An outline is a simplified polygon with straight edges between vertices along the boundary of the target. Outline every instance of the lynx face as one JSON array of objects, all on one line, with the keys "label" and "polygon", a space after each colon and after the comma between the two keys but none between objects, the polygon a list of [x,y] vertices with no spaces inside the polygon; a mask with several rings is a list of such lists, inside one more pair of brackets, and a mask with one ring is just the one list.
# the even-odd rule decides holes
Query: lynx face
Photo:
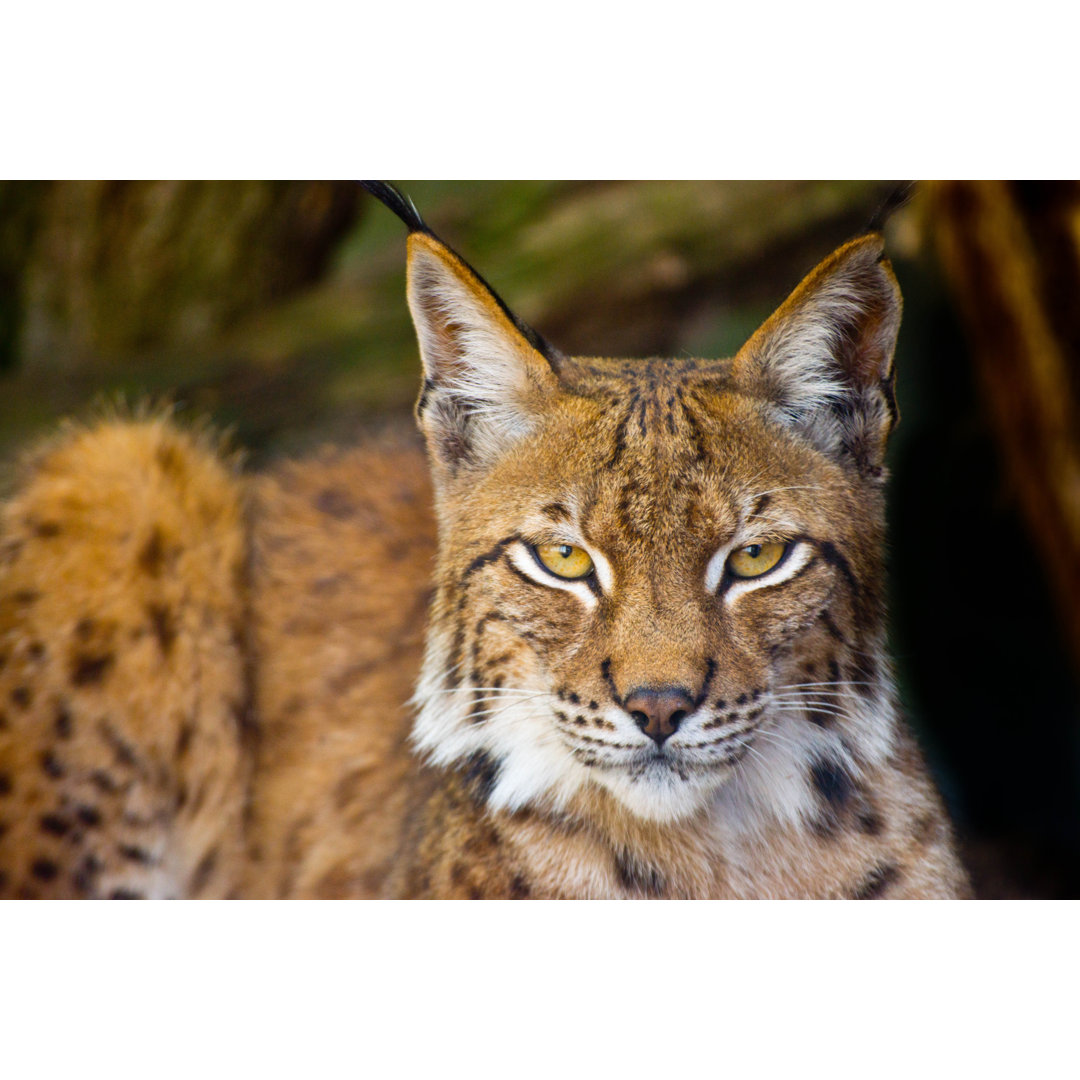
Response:
[{"label": "lynx face", "polygon": [[892,420],[891,357],[899,314],[899,296],[876,236],[852,242],[820,266],[732,361],[619,361],[563,358],[517,321],[464,263],[431,235],[419,229],[410,236],[410,300],[427,376],[418,409],[433,465],[440,532],[439,582],[420,687],[414,743],[433,762],[483,773],[489,805],[512,808],[541,803],[556,809],[599,786],[641,818],[666,821],[692,814],[717,797],[798,814],[806,761],[850,771],[880,755],[889,693],[881,659],[881,457]]}]

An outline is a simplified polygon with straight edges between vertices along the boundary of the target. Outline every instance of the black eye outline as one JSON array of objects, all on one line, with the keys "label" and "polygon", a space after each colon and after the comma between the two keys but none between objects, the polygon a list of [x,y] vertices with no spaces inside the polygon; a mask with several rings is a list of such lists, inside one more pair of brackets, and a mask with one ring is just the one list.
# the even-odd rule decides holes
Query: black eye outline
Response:
[{"label": "black eye outline", "polygon": [[556,573],[544,564],[537,549],[540,545],[527,543],[526,546],[536,563],[544,573],[558,581],[587,583],[592,591],[596,592],[596,564],[594,559],[582,545],[574,544],[567,541],[549,541],[544,544],[576,548],[584,552],[590,561],[590,568],[588,572],[577,577],[568,577]]},{"label": "black eye outline", "polygon": [[[736,582],[750,582],[763,581],[772,575],[785,565],[794,550],[800,546],[800,538],[786,540],[767,540],[741,545],[730,552],[725,560],[723,575],[717,590],[718,595],[724,592],[732,584]],[[752,576],[743,576],[734,572],[729,564],[731,556],[739,552],[755,546],[762,546],[775,543],[784,545],[784,550],[780,557],[774,565],[760,574]]]}]

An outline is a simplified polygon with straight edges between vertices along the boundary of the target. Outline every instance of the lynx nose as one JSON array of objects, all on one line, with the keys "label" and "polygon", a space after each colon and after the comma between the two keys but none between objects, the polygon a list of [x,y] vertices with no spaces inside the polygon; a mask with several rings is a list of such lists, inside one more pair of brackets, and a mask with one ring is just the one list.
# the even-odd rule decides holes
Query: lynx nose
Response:
[{"label": "lynx nose", "polygon": [[677,686],[641,687],[628,694],[623,704],[639,728],[659,746],[677,730],[680,723],[693,708],[693,699],[684,688]]}]

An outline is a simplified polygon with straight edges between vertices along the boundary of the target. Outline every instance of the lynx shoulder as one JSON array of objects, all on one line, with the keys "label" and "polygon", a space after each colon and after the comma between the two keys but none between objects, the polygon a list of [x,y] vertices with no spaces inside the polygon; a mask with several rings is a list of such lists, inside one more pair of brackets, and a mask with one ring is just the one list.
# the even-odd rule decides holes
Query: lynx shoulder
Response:
[{"label": "lynx shoulder", "polygon": [[425,448],[407,439],[329,453],[261,475],[244,475],[210,443],[153,416],[70,430],[31,459],[0,520],[0,894],[23,896],[712,897],[948,897],[969,895],[946,815],[899,712],[885,644],[883,452],[896,417],[892,362],[901,298],[878,235],[858,237],[821,262],[732,360],[622,360],[566,357],[523,323],[392,187],[368,186],[409,225],[408,294],[424,370],[417,414]]}]

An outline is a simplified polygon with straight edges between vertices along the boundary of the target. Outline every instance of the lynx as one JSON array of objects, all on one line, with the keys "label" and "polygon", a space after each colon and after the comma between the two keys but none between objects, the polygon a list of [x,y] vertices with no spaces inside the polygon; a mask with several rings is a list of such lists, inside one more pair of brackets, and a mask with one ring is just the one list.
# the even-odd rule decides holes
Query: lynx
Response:
[{"label": "lynx", "polygon": [[19,897],[787,898],[966,897],[968,889],[942,805],[899,712],[884,639],[883,454],[896,415],[892,360],[902,301],[879,234],[862,235],[827,257],[731,360],[620,360],[566,357],[522,322],[391,186],[368,185],[408,226],[408,295],[425,375],[416,411],[427,453],[403,436],[246,476],[212,438],[149,412],[67,429],[27,459],[0,528],[0,894]]}]

